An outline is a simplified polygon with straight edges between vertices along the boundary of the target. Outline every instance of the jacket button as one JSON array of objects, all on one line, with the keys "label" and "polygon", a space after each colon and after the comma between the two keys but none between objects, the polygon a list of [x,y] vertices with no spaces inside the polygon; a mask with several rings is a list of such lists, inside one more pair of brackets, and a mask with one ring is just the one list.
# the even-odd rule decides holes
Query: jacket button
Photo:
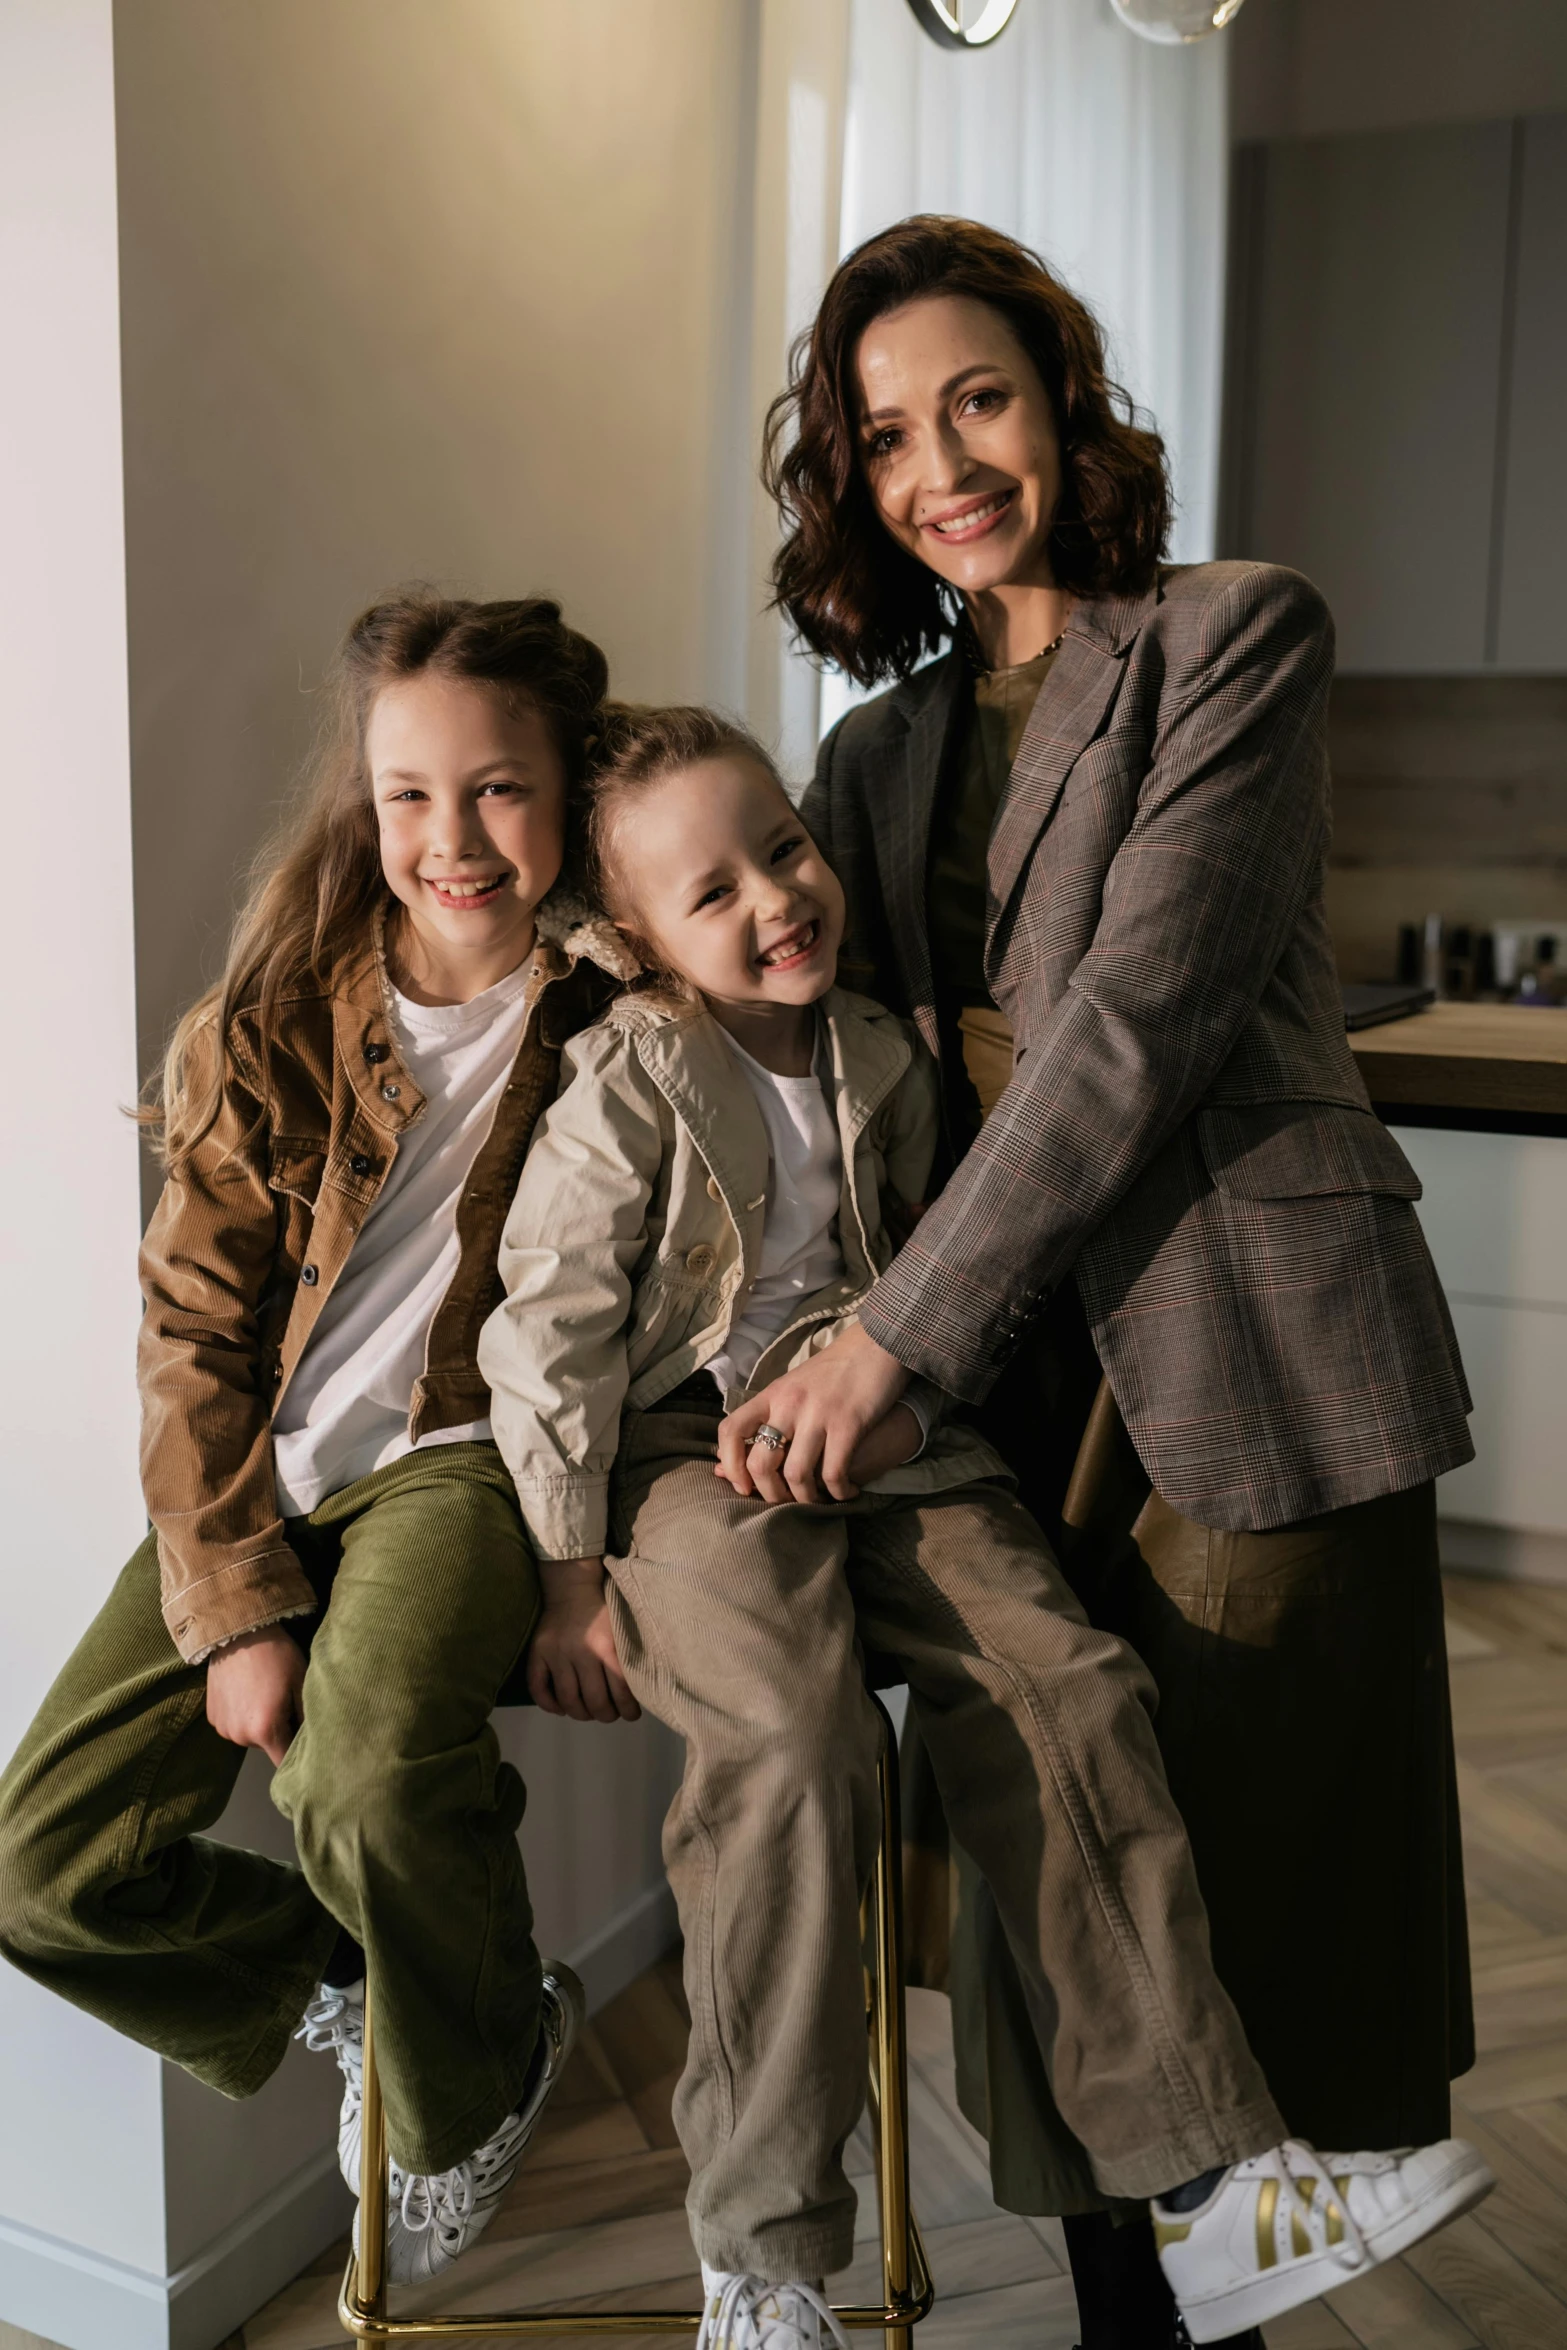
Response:
[{"label": "jacket button", "polygon": [[382,1098],[389,1102],[395,1102],[400,1096],[400,1088],[397,1084],[389,1082],[381,1087]]},{"label": "jacket button", "polygon": [[349,1163],[351,1172],[357,1177],[366,1177],[374,1171],[374,1162],[367,1154],[359,1153],[352,1156]]},{"label": "jacket button", "polygon": [[383,1043],[371,1042],[364,1047],[364,1058],[370,1065],[376,1065],[389,1058],[389,1047]]},{"label": "jacket button", "polygon": [[710,1176],[707,1181],[706,1190],[710,1199],[715,1202],[721,1201],[723,1196],[720,1186],[715,1178]]},{"label": "jacket button", "polygon": [[302,1269],[300,1277],[301,1282],[304,1286],[312,1287],[317,1284],[319,1277],[318,1268],[313,1264],[307,1263]]},{"label": "jacket button", "polygon": [[686,1268],[695,1278],[706,1278],[712,1271],[716,1263],[716,1252],[708,1243],[699,1243],[688,1252],[685,1259]]}]

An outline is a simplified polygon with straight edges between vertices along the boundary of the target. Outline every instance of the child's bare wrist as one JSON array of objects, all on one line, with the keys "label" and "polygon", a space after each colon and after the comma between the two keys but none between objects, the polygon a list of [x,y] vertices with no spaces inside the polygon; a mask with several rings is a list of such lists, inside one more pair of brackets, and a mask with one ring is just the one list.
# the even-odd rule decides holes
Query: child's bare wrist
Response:
[{"label": "child's bare wrist", "polygon": [[541,1582],[547,1599],[563,1597],[582,1590],[598,1591],[602,1587],[604,1571],[602,1555],[539,1561]]}]

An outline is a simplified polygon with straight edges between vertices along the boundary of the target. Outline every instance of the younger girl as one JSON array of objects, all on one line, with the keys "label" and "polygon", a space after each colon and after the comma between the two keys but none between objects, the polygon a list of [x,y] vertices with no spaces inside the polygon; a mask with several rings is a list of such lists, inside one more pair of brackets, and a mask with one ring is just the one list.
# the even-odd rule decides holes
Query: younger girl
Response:
[{"label": "younger girl", "polygon": [[[374,1986],[395,2184],[389,2270],[400,2280],[435,2274],[471,2242],[491,2215],[566,2058],[581,2008],[573,1977],[540,1969],[516,1839],[525,1791],[499,1754],[488,1717],[538,1612],[538,1583],[490,1424],[475,1342],[496,1297],[495,1246],[535,1116],[554,1089],[560,1045],[606,998],[556,883],[567,807],[607,678],[602,654],[543,600],[475,605],[415,592],[376,604],[350,630],[337,672],[337,725],[305,813],[238,922],[224,978],[179,1025],[155,1116],[169,1173],[142,1255],[143,1481],[152,1528],[68,1663],[0,1785],[0,1948],[31,1977],[237,2098],[265,2082],[296,2031],[337,2053],[346,2081],[339,2155],[358,2192],[364,1972]],[[272,1797],[295,1827],[298,1869],[209,1840],[250,1746],[277,1765]]]},{"label": "younger girl", "polygon": [[834,986],[844,898],[755,741],[701,709],[618,714],[588,804],[596,890],[660,983],[624,995],[566,1051],[570,1082],[541,1124],[501,1244],[507,1297],[479,1341],[497,1435],[540,1560],[546,1602],[528,1672],[538,1702],[580,1716],[603,1708],[607,1668],[687,1739],[687,1769],[664,1839],[685,1933],[692,2048],[675,2115],[692,2171],[689,2207],[706,2286],[705,2350],[816,2350],[827,2315],[820,2280],[850,2259],[855,2204],[840,2161],[864,2086],[858,1904],[875,1852],[877,1721],[861,1679],[859,1644],[902,1665],[955,1834],[994,1888],[1057,2102],[1106,2198],[1154,2199],[1166,2270],[1194,2341],[1212,2341],[1300,2303],[1407,2245],[1481,2196],[1490,2174],[1458,2141],[1410,2155],[1316,2156],[1285,2131],[1209,1958],[1205,1914],[1150,1724],[1153,1684],[1130,1650],[1089,1626],[993,1454],[967,1426],[931,1415],[931,1392],[882,1422],[853,1464],[854,1496],[797,1503],[777,1475],[778,1433],[764,1426],[750,1455],[751,1497],[715,1475],[720,1414],[805,1354],[831,1345],[890,1256],[886,1210],[919,1204],[937,1138],[934,1076],[891,1014]]}]

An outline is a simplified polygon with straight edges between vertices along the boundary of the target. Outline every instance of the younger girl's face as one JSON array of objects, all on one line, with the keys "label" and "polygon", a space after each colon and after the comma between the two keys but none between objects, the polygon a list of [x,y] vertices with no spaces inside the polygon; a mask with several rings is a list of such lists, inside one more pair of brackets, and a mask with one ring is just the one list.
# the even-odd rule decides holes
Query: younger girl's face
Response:
[{"label": "younger girl's face", "polygon": [[842,890],[775,778],[749,758],[726,754],[676,772],[629,799],[614,822],[611,853],[616,874],[627,876],[635,916],[620,926],[647,938],[663,962],[714,1003],[749,1010],[810,1006],[833,984],[846,915]]},{"label": "younger girl's face", "polygon": [[971,297],[943,296],[915,300],[872,321],[860,339],[857,364],[863,473],[883,524],[904,549],[958,590],[973,595],[1007,585],[1053,585],[1047,542],[1063,485],[1060,445],[1051,403],[1037,369],[1002,313]]},{"label": "younger girl's face", "polygon": [[518,965],[533,948],[534,910],[556,880],[563,861],[566,787],[564,767],[547,722],[526,700],[515,706],[489,685],[427,673],[385,688],[376,697],[367,729],[366,748],[386,882],[407,913],[406,956],[436,985],[490,984]]}]

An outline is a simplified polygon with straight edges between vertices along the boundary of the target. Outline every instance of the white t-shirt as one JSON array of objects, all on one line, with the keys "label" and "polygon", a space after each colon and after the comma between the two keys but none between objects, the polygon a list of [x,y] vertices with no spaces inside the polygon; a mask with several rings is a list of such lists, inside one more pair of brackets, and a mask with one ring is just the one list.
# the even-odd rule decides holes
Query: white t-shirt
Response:
[{"label": "white t-shirt", "polygon": [[726,1350],[705,1365],[727,1396],[747,1383],[762,1353],[812,1295],[842,1276],[845,1268],[837,1228],[841,1192],[842,1154],[836,1121],[819,1074],[798,1078],[775,1075],[754,1059],[725,1031],[725,1040],[754,1092],[767,1133],[770,1159],[758,1273],[744,1308],[731,1327]]},{"label": "white t-shirt", "polygon": [[[306,1514],[331,1494],[416,1448],[407,1433],[413,1384],[424,1372],[429,1329],[460,1260],[455,1218],[459,1200],[515,1061],[529,1009],[531,961],[465,1005],[428,1008],[392,990],[393,1021],[404,1066],[425,1097],[425,1112],[400,1138],[392,1168],[323,1307],[274,1421],[275,1482],[283,1516]],[[426,1433],[419,1446],[490,1437],[489,1419]]]}]

